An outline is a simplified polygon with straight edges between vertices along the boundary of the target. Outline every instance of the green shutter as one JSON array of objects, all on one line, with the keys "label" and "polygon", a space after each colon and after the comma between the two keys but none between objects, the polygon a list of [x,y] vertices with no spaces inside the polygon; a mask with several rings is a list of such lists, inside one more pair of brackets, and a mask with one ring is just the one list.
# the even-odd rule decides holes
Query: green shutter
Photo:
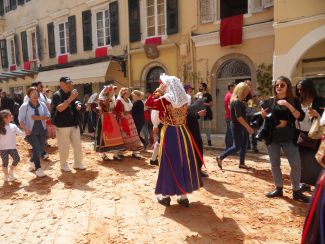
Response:
[{"label": "green shutter", "polygon": [[111,42],[111,46],[118,45],[119,43],[119,20],[118,5],[118,1],[116,1],[109,4],[110,22],[110,26]]},{"label": "green shutter", "polygon": [[38,55],[38,59],[41,60],[42,60],[43,55],[42,44],[41,46],[42,41],[41,37],[40,28],[38,24],[36,27],[36,37],[37,41]]},{"label": "green shutter", "polygon": [[0,0],[0,16],[3,16],[4,14],[4,0]]},{"label": "green shutter", "polygon": [[1,58],[2,68],[6,69],[7,67],[8,69],[8,60],[7,47],[7,43],[6,39],[2,39],[1,41],[0,39],[0,46]]},{"label": "green shutter", "polygon": [[76,24],[76,16],[74,15],[75,16],[70,16],[68,17],[69,33],[69,38],[70,54],[74,54],[77,53],[77,41]]},{"label": "green shutter", "polygon": [[21,42],[22,48],[23,58],[23,62],[29,61],[28,48],[27,39],[27,35],[26,31],[22,31],[24,32],[21,32]]},{"label": "green shutter", "polygon": [[167,34],[174,34],[178,32],[178,0],[167,0],[167,12],[166,10],[167,18]]},{"label": "green shutter", "polygon": [[140,13],[139,0],[129,0],[129,28],[130,42],[134,42],[142,40],[141,39],[140,20]]},{"label": "green shutter", "polygon": [[11,10],[15,10],[17,7],[17,1],[15,0],[14,1],[10,1],[11,3]]},{"label": "green shutter", "polygon": [[20,64],[20,54],[19,49],[18,36],[16,33],[14,36],[15,53],[16,61],[16,65],[19,66]]},{"label": "green shutter", "polygon": [[92,34],[91,17],[91,11],[89,10],[82,12],[82,16],[83,34],[83,47],[84,51],[91,50],[92,50]]},{"label": "green shutter", "polygon": [[18,5],[24,5],[24,1],[26,0],[18,0]]},{"label": "green shutter", "polygon": [[54,27],[54,23],[52,22],[48,24],[47,23],[48,38],[48,42],[49,56],[50,58],[54,58],[56,57],[55,46],[55,42]]}]

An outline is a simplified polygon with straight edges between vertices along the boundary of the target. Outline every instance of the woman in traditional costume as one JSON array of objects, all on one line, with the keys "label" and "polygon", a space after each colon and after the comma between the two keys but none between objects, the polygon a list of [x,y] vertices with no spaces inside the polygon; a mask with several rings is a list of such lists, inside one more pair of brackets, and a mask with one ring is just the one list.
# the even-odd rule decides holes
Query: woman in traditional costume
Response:
[{"label": "woman in traditional costume", "polygon": [[116,105],[115,109],[117,118],[120,128],[121,134],[123,138],[125,148],[130,151],[132,151],[132,156],[136,158],[140,158],[140,153],[139,151],[143,149],[143,145],[140,140],[134,121],[131,112],[133,105],[129,98],[130,96],[129,89],[124,87],[120,91],[116,101]]},{"label": "woman in traditional costume", "polygon": [[177,201],[181,206],[189,207],[189,201],[186,195],[202,187],[202,182],[198,167],[198,159],[195,153],[196,150],[200,158],[202,157],[186,125],[186,120],[188,104],[188,98],[180,81],[177,77],[173,76],[161,75],[160,78],[161,83],[159,87],[148,99],[145,105],[149,108],[154,109],[159,111],[159,118],[163,125],[161,129],[160,140],[159,161],[160,163],[158,177],[155,192],[158,196],[158,202],[165,206],[170,206],[171,196],[176,195],[181,197]]},{"label": "woman in traditional costume", "polygon": [[96,151],[103,152],[103,161],[107,161],[110,160],[104,152],[114,152],[114,160],[121,160],[122,158],[120,155],[121,151],[124,150],[124,142],[120,130],[120,128],[114,114],[115,110],[115,99],[114,92],[117,87],[112,85],[104,87],[99,96],[99,108],[98,106],[100,116],[98,122],[96,130],[96,139],[95,141]]}]

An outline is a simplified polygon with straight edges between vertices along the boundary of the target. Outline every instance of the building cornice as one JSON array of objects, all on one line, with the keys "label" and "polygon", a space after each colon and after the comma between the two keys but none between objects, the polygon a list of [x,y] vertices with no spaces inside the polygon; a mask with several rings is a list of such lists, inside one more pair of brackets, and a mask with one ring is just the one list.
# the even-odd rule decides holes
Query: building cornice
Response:
[{"label": "building cornice", "polygon": [[22,26],[22,28],[26,30],[34,28],[38,25],[38,21],[36,20],[34,20]]},{"label": "building cornice", "polygon": [[276,29],[281,28],[285,28],[287,27],[299,25],[316,21],[323,20],[325,19],[325,14],[321,14],[319,15],[308,17],[302,17],[299,19],[290,20],[283,22],[274,22],[273,27]]},{"label": "building cornice", "polygon": [[86,0],[85,3],[89,6],[87,7],[92,7],[105,3],[107,3],[107,0]]},{"label": "building cornice", "polygon": [[[243,27],[243,40],[244,40],[263,37],[269,36],[273,36],[274,35],[273,22],[266,22],[264,23],[256,24]],[[190,37],[194,43],[196,47],[221,44],[220,43],[220,33],[218,30],[217,32],[213,32],[211,33],[194,36]]]},{"label": "building cornice", "polygon": [[11,30],[9,30],[5,32],[2,33],[2,37],[5,38],[11,37],[14,36],[15,32],[12,28]]},{"label": "building cornice", "polygon": [[63,9],[61,10],[60,10],[56,12],[50,14],[50,17],[53,19],[57,19],[62,17],[70,15],[69,14],[69,9]]}]

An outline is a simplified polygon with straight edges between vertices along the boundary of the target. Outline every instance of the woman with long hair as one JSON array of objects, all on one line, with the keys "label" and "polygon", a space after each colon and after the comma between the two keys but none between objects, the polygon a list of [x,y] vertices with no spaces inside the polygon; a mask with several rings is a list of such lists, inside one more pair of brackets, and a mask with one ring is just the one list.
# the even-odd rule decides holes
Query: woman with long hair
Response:
[{"label": "woman with long hair", "polygon": [[315,185],[322,168],[315,158],[315,156],[319,147],[321,139],[312,139],[308,137],[308,133],[312,125],[313,119],[320,119],[323,113],[325,105],[325,98],[318,96],[315,85],[311,79],[303,79],[298,82],[295,89],[296,95],[301,103],[302,109],[306,115],[304,119],[298,123],[298,128],[300,133],[298,141],[298,147],[301,159],[302,173],[301,182],[306,183],[301,185],[301,190],[308,190],[311,188],[307,184],[311,185]]},{"label": "woman with long hair", "polygon": [[35,164],[36,174],[39,177],[44,177],[45,175],[41,167],[40,159],[45,145],[46,136],[46,121],[50,118],[50,114],[48,110],[47,105],[43,102],[39,101],[39,95],[36,87],[30,87],[27,91],[27,95],[29,100],[21,105],[19,112],[18,118],[21,126],[25,132],[27,141],[31,144],[32,148],[32,157],[31,161]]},{"label": "woman with long hair", "polygon": [[274,118],[278,121],[277,125],[271,129],[271,135],[270,144],[266,146],[270,160],[272,173],[276,189],[273,191],[266,194],[267,197],[271,198],[283,196],[283,185],[282,172],[280,167],[281,163],[280,154],[281,148],[287,158],[291,169],[290,176],[292,185],[293,197],[294,200],[305,202],[309,202],[309,198],[301,193],[299,185],[301,176],[301,162],[298,149],[294,142],[295,138],[295,120],[303,121],[305,114],[301,109],[301,105],[298,99],[293,97],[293,90],[291,82],[287,77],[281,76],[275,80],[273,87],[273,92],[274,98],[272,98],[267,103],[270,107],[260,110],[264,119],[269,111],[271,111]]},{"label": "woman with long hair", "polygon": [[245,160],[247,140],[247,133],[253,134],[254,130],[250,127],[246,119],[246,105],[244,101],[250,92],[250,86],[244,82],[240,82],[235,88],[231,97],[230,103],[231,125],[231,129],[233,137],[233,145],[227,149],[222,153],[218,156],[216,158],[219,168],[222,169],[222,160],[229,156],[234,154],[240,150],[240,159],[239,168],[247,169],[248,168],[245,164]]},{"label": "woman with long hair", "polygon": [[116,101],[116,105],[115,109],[116,115],[120,128],[124,143],[125,148],[130,151],[132,151],[132,156],[136,158],[140,158],[139,151],[143,149],[143,145],[140,140],[134,121],[131,113],[133,105],[129,98],[130,94],[129,89],[123,86],[120,91]]}]

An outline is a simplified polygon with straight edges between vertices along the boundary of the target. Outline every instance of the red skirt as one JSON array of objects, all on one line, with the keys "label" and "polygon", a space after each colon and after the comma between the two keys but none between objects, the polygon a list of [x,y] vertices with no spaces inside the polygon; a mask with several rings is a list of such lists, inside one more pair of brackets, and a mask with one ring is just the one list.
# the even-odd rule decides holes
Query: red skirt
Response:
[{"label": "red skirt", "polygon": [[119,119],[119,123],[120,129],[123,139],[125,148],[128,150],[133,151],[138,151],[143,149],[143,145],[141,141],[140,140],[135,124],[132,115],[129,113],[125,113],[126,115],[122,118]]}]

